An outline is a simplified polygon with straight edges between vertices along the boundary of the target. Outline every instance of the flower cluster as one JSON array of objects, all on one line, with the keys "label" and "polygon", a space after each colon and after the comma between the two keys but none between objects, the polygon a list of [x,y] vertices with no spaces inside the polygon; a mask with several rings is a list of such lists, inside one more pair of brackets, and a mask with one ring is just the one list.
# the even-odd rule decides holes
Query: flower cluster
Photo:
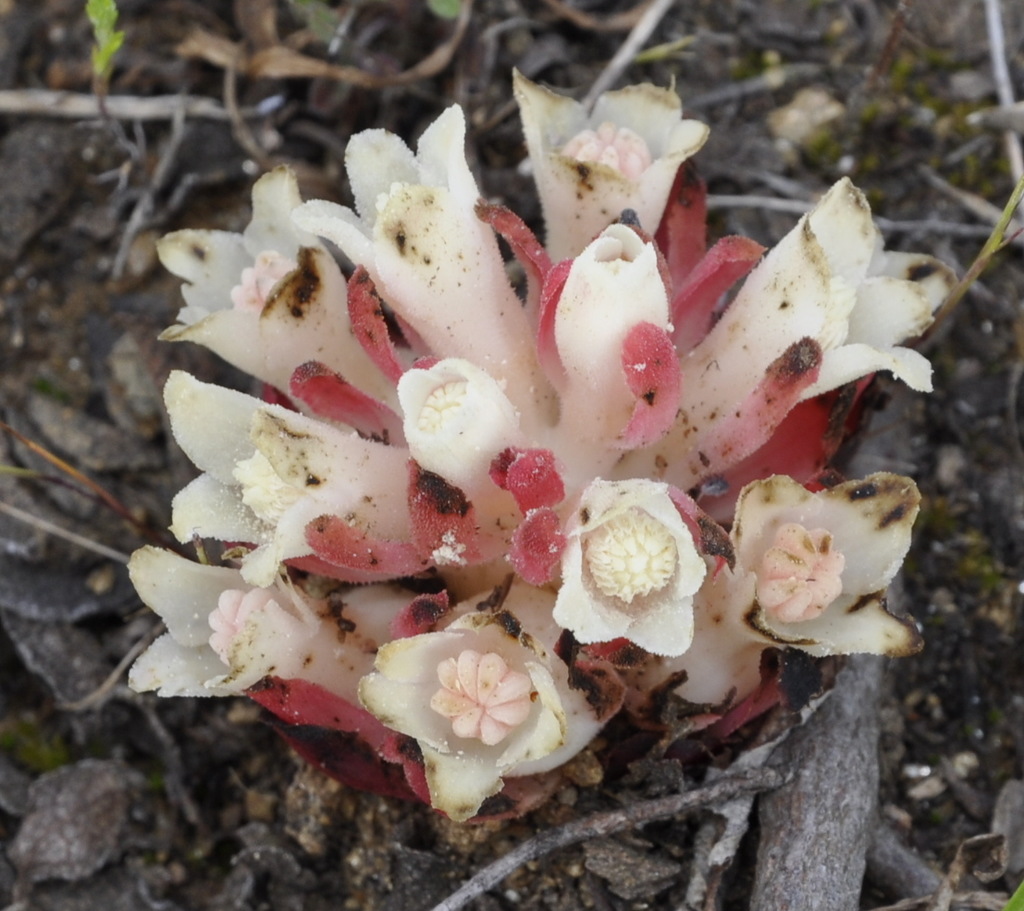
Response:
[{"label": "flower cluster", "polygon": [[[930,388],[929,362],[902,343],[924,331],[951,281],[950,272],[928,256],[886,252],[862,194],[843,179],[769,252],[747,238],[727,237],[706,248],[704,190],[686,161],[706,140],[707,127],[683,117],[675,94],[645,84],[602,96],[593,113],[518,76],[514,86],[547,228],[543,245],[510,209],[484,201],[464,155],[465,119],[458,106],[442,112],[413,150],[391,133],[374,129],[352,137],[345,159],[355,207],[300,199],[293,173],[281,167],[255,183],[252,222],[243,234],[193,230],[171,233],[158,247],[163,264],[185,281],[180,322],[162,337],[203,344],[265,384],[262,399],[173,373],[164,393],[174,436],[202,473],[174,499],[172,531],[178,539],[226,542],[219,565],[197,563],[152,547],[135,553],[130,568],[139,592],[168,628],[132,668],[131,686],[165,695],[246,695],[268,708],[298,752],[352,786],[423,800],[455,820],[523,812],[558,784],[558,769],[587,746],[612,717],[650,727],[667,698],[690,704],[707,725],[764,698],[773,681],[764,656],[911,653],[920,645],[913,623],[886,610],[885,591],[905,555],[919,498],[912,480],[885,472],[845,483],[825,466],[857,419],[860,395],[876,371],[886,371],[918,391]],[[519,290],[510,281],[498,238],[508,244],[524,276]],[[334,243],[355,267],[346,276],[320,239]]]}]

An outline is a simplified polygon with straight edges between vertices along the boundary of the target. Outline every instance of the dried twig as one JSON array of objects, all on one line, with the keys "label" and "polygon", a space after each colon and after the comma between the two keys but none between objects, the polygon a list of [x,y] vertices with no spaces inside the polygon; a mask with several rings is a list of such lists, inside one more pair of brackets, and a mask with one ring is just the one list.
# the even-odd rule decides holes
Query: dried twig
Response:
[{"label": "dried twig", "polygon": [[16,519],[39,529],[111,560],[124,564],[128,562],[128,555],[119,551],[85,537],[7,503],[0,502],[0,511]]},{"label": "dried twig", "polygon": [[676,0],[654,0],[649,5],[610,61],[594,81],[583,102],[584,107],[589,110],[596,102],[599,96],[615,83],[624,69],[628,66]]},{"label": "dried twig", "polygon": [[122,676],[139,655],[144,651],[162,634],[167,630],[164,623],[158,622],[128,650],[121,660],[99,686],[85,696],[75,701],[62,703],[57,706],[60,710],[77,712],[94,708],[102,704],[111,695]]},{"label": "dried twig", "polygon": [[796,728],[773,754],[772,765],[797,770],[791,782],[759,799],[759,818],[762,824],[754,886],[749,908],[755,911],[772,911],[789,906],[793,895],[814,896],[814,907],[823,911],[852,911],[858,907],[870,829],[876,812],[878,781],[877,743],[878,731],[878,700],[882,669],[881,658],[860,655],[853,657],[839,677],[833,694],[804,726]]},{"label": "dried twig", "polygon": [[[910,220],[897,220],[874,216],[874,220],[880,229],[893,233],[931,233],[946,236],[957,236],[969,238],[988,237],[992,230],[986,226],[969,225],[936,219]],[[797,200],[766,196],[741,194],[733,195],[708,194],[707,205],[709,210],[737,208],[745,208],[802,215],[812,209],[813,203]]]},{"label": "dried twig", "polygon": [[771,92],[800,81],[815,79],[823,73],[825,69],[822,65],[814,63],[795,63],[774,66],[759,75],[723,86],[685,100],[685,108],[692,110],[715,107],[728,103],[739,101],[751,96]]},{"label": "dried twig", "polygon": [[890,68],[894,57],[903,35],[906,23],[913,5],[913,0],[900,0],[892,22],[888,36],[877,61],[870,74],[867,81],[867,91],[873,91],[878,81]]},{"label": "dried twig", "polygon": [[483,869],[449,897],[436,906],[432,911],[454,911],[495,886],[521,866],[559,849],[585,840],[639,827],[654,821],[693,812],[727,802],[743,794],[765,791],[779,786],[785,781],[782,773],[768,768],[741,774],[721,777],[712,783],[684,793],[637,803],[615,810],[590,816],[551,830],[543,831]]},{"label": "dried twig", "polygon": [[195,31],[175,49],[182,56],[202,59],[222,68],[236,67],[240,75],[264,78],[323,78],[371,89],[408,85],[436,75],[448,66],[469,25],[474,0],[463,0],[458,18],[451,36],[415,65],[397,74],[382,76],[367,72],[357,67],[335,64],[303,54],[282,44],[262,50],[250,56],[245,54],[241,46],[222,38],[203,31]]},{"label": "dried twig", "polygon": [[[186,117],[217,120],[228,120],[228,112],[216,101],[206,97],[180,95],[170,96],[139,97],[120,95],[107,95],[105,103],[106,115],[116,120],[149,121],[173,120],[179,110],[183,110]],[[90,93],[79,93],[38,89],[14,89],[0,91],[0,114],[30,115],[74,119],[99,119],[102,115],[96,96]],[[254,116],[257,112],[250,107],[241,112],[247,117]]]},{"label": "dried twig", "polygon": [[[1011,77],[1006,60],[1005,43],[999,0],[984,0],[990,57],[1000,108],[1012,108],[1015,102]],[[1004,135],[1004,144],[1011,174],[1016,182],[1024,176],[1024,154],[1022,150],[1020,138],[1011,130],[1005,130]]]},{"label": "dried twig", "polygon": [[122,276],[132,244],[154,211],[156,196],[169,180],[180,147],[185,135],[185,111],[181,107],[172,121],[172,128],[166,147],[158,162],[149,185],[139,198],[129,217],[111,268],[111,275],[116,280]]},{"label": "dried twig", "polygon": [[603,18],[593,16],[559,0],[544,0],[545,4],[561,17],[582,29],[604,32],[625,31],[633,28],[642,17],[651,4],[651,0],[646,0],[629,10]]}]

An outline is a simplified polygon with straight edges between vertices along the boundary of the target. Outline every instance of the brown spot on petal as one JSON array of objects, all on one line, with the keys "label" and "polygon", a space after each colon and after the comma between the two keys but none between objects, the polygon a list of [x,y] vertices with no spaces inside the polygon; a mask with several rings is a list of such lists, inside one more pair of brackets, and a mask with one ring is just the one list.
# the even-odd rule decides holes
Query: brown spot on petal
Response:
[{"label": "brown spot on petal", "polygon": [[732,541],[722,527],[707,516],[699,516],[697,521],[700,537],[700,548],[702,553],[706,555],[723,558],[731,569],[735,567],[736,558]]},{"label": "brown spot on petal", "polygon": [[342,641],[347,634],[356,631],[356,624],[343,616],[343,611],[345,607],[345,603],[342,597],[336,592],[329,595],[326,601],[326,606],[328,617],[335,625],[341,635]]},{"label": "brown spot on petal", "polygon": [[911,267],[906,271],[907,279],[911,281],[922,281],[939,271],[936,263],[932,262],[922,262]]},{"label": "brown spot on petal", "polygon": [[856,613],[877,602],[885,610],[885,598],[881,593],[877,592],[863,595],[846,608],[845,614],[851,614]]},{"label": "brown spot on petal", "polygon": [[847,495],[850,500],[854,502],[872,498],[878,496],[878,488],[872,483],[865,483],[857,486],[848,491]]},{"label": "brown spot on petal", "polygon": [[818,644],[817,640],[809,638],[788,637],[781,635],[766,624],[761,622],[763,612],[756,599],[751,607],[745,614],[743,619],[746,625],[764,637],[783,646],[812,646]]},{"label": "brown spot on petal", "polygon": [[910,504],[906,502],[901,502],[883,516],[879,521],[878,525],[879,529],[883,529],[892,523],[900,521],[908,512]]},{"label": "brown spot on petal", "polygon": [[591,180],[592,174],[592,170],[590,166],[583,161],[574,162],[573,167],[579,180],[580,185],[586,190],[591,192],[595,189]]},{"label": "brown spot on petal", "polygon": [[494,816],[502,816],[513,811],[517,806],[517,802],[512,798],[507,796],[503,793],[499,793],[486,798],[477,810],[474,819],[481,819]]},{"label": "brown spot on petal", "polygon": [[518,619],[513,615],[507,611],[502,610],[497,612],[494,616],[495,621],[509,637],[518,641],[523,632],[522,627]]},{"label": "brown spot on petal", "polygon": [[207,259],[208,251],[205,247],[195,242],[191,247],[191,253],[197,260],[204,261]]},{"label": "brown spot on petal", "polygon": [[420,468],[414,482],[417,493],[423,497],[434,511],[441,515],[457,515],[464,518],[470,509],[470,503],[461,489],[451,484],[439,475],[433,472]]},{"label": "brown spot on petal", "polygon": [[603,720],[616,712],[621,705],[624,690],[623,685],[617,674],[609,668],[599,665],[585,665],[575,664],[569,668],[568,681],[571,688],[582,693],[599,720]]},{"label": "brown spot on petal", "polygon": [[767,370],[768,377],[781,384],[791,384],[819,366],[822,358],[822,350],[819,344],[808,336],[789,346],[783,353],[770,364]]},{"label": "brown spot on petal", "polygon": [[267,302],[261,316],[277,315],[283,308],[296,320],[304,318],[315,300],[322,286],[322,280],[317,261],[318,251],[314,248],[304,247],[299,250],[297,258],[297,268],[290,273],[279,283]]},{"label": "brown spot on petal", "polygon": [[430,595],[415,597],[409,607],[410,613],[417,628],[431,628],[450,610],[446,599]]},{"label": "brown spot on petal", "polygon": [[395,748],[395,752],[404,759],[420,763],[423,761],[423,755],[418,741],[411,737],[406,735],[401,735],[396,739]]}]

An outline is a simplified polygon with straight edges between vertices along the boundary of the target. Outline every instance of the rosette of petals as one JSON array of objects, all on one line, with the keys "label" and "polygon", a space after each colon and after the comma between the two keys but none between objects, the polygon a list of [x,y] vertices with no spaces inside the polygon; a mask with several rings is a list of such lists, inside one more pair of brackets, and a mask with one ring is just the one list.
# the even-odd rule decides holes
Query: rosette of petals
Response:
[{"label": "rosette of petals", "polygon": [[[422,751],[431,804],[459,822],[475,816],[485,799],[501,790],[503,779],[547,771],[561,765],[583,748],[601,727],[607,714],[599,718],[580,691],[569,687],[567,667],[522,626],[535,616],[542,627],[550,626],[551,593],[516,584],[497,613],[474,610],[468,602],[455,610],[468,611],[442,630],[396,640],[383,646],[377,655],[375,672],[362,679],[358,692],[363,705],[386,726],[416,739]],[[620,694],[608,713],[616,711]]]},{"label": "rosette of petals", "polygon": [[576,443],[583,464],[595,456],[602,460],[589,466],[593,474],[602,474],[618,457],[618,450],[657,438],[674,419],[680,388],[680,373],[675,349],[671,341],[667,293],[659,268],[657,249],[628,225],[616,224],[607,227],[571,264],[558,297],[542,313],[542,335],[550,324],[559,364],[548,367],[561,399],[560,428],[566,447]]},{"label": "rosette of petals", "polygon": [[514,89],[524,126],[524,132],[546,223],[546,245],[554,260],[575,256],[625,209],[635,210],[644,229],[653,232],[659,223],[680,164],[700,149],[708,136],[708,127],[697,121],[681,118],[682,102],[674,92],[644,84],[602,94],[589,114],[580,103],[532,83],[517,72],[514,76]]},{"label": "rosette of petals", "polygon": [[583,643],[606,642],[623,636],[654,655],[679,656],[690,647],[693,636],[693,598],[705,578],[707,566],[665,483],[636,479],[627,481],[593,481],[584,491],[566,529],[566,542],[561,562],[562,580],[554,610],[554,619]]},{"label": "rosette of petals", "polygon": [[346,523],[371,539],[409,539],[409,523],[404,486],[395,486],[394,479],[407,474],[408,451],[362,438],[300,414],[218,386],[201,383],[186,373],[174,372],[166,383],[165,399],[174,435],[188,456],[204,473],[181,491],[173,501],[172,533],[184,543],[196,536],[255,545],[242,559],[242,576],[251,584],[264,587],[272,585],[282,561],[307,556],[314,552],[307,538],[307,525],[322,515],[343,516]]},{"label": "rosette of petals", "polygon": [[[884,253],[865,198],[847,179],[842,179],[754,269],[713,329],[682,361],[684,384],[675,428],[642,455],[647,471],[638,462],[628,465],[634,473],[650,473],[655,462],[669,461],[665,480],[687,490],[707,476],[721,475],[764,443],[792,405],[884,369],[918,391],[931,389],[931,366],[921,354],[898,344],[926,329],[943,290],[952,279],[950,271],[928,257]],[[783,388],[765,396],[767,386],[783,378]],[[768,410],[750,405],[769,397],[774,404]]]},{"label": "rosette of petals", "polygon": [[352,335],[346,303],[345,280],[333,259],[313,235],[296,228],[289,215],[301,202],[294,173],[286,167],[280,167],[258,179],[252,190],[253,217],[242,235],[223,231],[181,230],[163,237],[157,246],[162,265],[186,282],[181,289],[187,305],[178,313],[179,324],[164,331],[163,340],[195,342],[209,348],[230,363],[287,393],[293,371],[306,361],[317,360],[344,374],[367,394],[386,399],[393,392]]},{"label": "rosette of petals", "polygon": [[410,339],[426,347],[418,353],[467,359],[508,385],[508,395],[515,403],[528,401],[532,390],[542,388],[532,347],[532,336],[524,311],[509,283],[495,234],[475,213],[480,194],[464,157],[465,121],[461,108],[454,106],[443,112],[423,133],[415,156],[399,138],[383,130],[369,130],[352,137],[346,150],[346,166],[355,199],[355,211],[323,200],[309,201],[295,211],[293,219],[302,228],[333,241],[355,263],[365,268],[381,297],[411,330]]}]

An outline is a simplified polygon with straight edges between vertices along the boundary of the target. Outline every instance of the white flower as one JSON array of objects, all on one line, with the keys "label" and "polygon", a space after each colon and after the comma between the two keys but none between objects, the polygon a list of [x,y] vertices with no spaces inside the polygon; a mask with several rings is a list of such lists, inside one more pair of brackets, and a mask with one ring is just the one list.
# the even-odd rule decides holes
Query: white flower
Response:
[{"label": "white flower", "polygon": [[577,255],[601,230],[618,219],[625,208],[636,211],[643,229],[652,234],[658,226],[679,166],[705,143],[709,128],[697,121],[681,118],[681,101],[674,92],[645,84],[603,94],[589,115],[578,102],[535,84],[515,72],[514,88],[547,227],[547,248],[555,261]]},{"label": "white flower", "polygon": [[[878,472],[862,480],[852,481],[813,494],[789,478],[778,475],[744,487],[737,504],[732,534],[736,550],[736,575],[744,592],[743,621],[767,642],[798,647],[816,656],[862,652],[898,656],[915,652],[921,641],[912,621],[896,618],[886,610],[885,593],[908,551],[921,496],[910,478]],[[788,579],[781,571],[780,558],[785,553],[794,563]]]},{"label": "white flower", "polygon": [[702,584],[707,568],[664,483],[638,479],[616,482],[596,480],[585,489],[566,531],[567,542],[562,559],[562,580],[554,610],[554,619],[583,643],[603,642],[624,636],[652,654],[679,656],[689,648],[693,635],[693,596]]},{"label": "white flower", "polygon": [[[159,548],[145,547],[134,552],[128,568],[140,597],[165,621],[168,630],[133,665],[128,681],[135,691],[157,690],[160,696],[220,696],[240,694],[269,675],[286,680],[302,678],[354,704],[358,680],[370,670],[378,644],[388,640],[390,620],[409,603],[410,594],[390,585],[367,586],[345,592],[343,603],[309,597],[292,584],[280,579],[268,588],[251,587],[236,569],[199,564]],[[342,604],[346,624],[338,624],[338,603]]]},{"label": "white flower", "polygon": [[398,384],[398,396],[404,417],[404,433],[411,455],[421,467],[438,474],[462,489],[474,500],[486,488],[495,489],[488,476],[491,461],[503,450],[521,442],[518,414],[495,379],[468,361],[447,357],[427,369],[412,369],[405,372]]},{"label": "white flower", "polygon": [[[574,440],[586,446],[597,440],[617,447],[638,402],[624,372],[623,349],[630,331],[644,322],[667,333],[671,331],[666,287],[658,269],[658,253],[652,242],[644,242],[632,228],[619,224],[607,227],[573,262],[554,312],[554,339],[560,367],[564,374],[556,379],[561,402],[560,430],[568,442]],[[673,350],[671,368],[679,374]]]},{"label": "white flower", "polygon": [[399,138],[382,130],[369,130],[352,137],[346,151],[346,165],[355,198],[356,211],[321,200],[305,203],[293,215],[298,226],[335,242],[350,259],[367,270],[379,293],[432,355],[467,359],[508,385],[511,400],[525,400],[531,385],[543,382],[536,368],[529,327],[523,309],[508,281],[495,235],[475,214],[480,192],[464,158],[465,122],[461,108],[451,106],[421,136],[415,156]]},{"label": "white flower", "polygon": [[362,704],[385,725],[416,739],[421,747],[432,805],[459,822],[474,816],[485,799],[501,790],[503,778],[536,773],[557,767],[581,749],[603,724],[580,692],[569,687],[567,667],[524,629],[535,616],[542,627],[550,625],[551,595],[546,591],[516,584],[497,614],[470,608],[485,596],[475,597],[456,611],[471,609],[442,630],[391,641],[378,651],[374,672],[363,679],[358,692]]},{"label": "white flower", "polygon": [[752,395],[798,346],[817,345],[817,379],[798,390],[802,401],[884,369],[917,391],[931,390],[931,366],[923,355],[899,343],[922,333],[932,322],[932,312],[953,280],[950,270],[928,257],[884,253],[864,195],[844,178],[770,251],[750,275],[711,331],[682,361],[683,385],[675,428],[629,463],[629,471],[648,473],[658,461],[669,463],[664,480],[686,490],[708,476],[723,473],[764,441],[755,428],[757,414],[747,414]]},{"label": "white flower", "polygon": [[198,381],[183,372],[173,372],[167,382],[165,399],[174,435],[190,459],[205,472],[174,497],[172,531],[182,543],[197,536],[257,545],[242,558],[242,574],[251,585],[271,586],[283,561],[313,554],[306,532],[307,525],[321,515],[338,515],[370,537],[408,540],[409,532],[404,483],[396,485],[394,479],[406,477],[407,450],[387,446],[246,395]]},{"label": "white flower", "polygon": [[280,167],[258,179],[252,190],[253,216],[243,235],[222,231],[183,230],[169,234],[159,241],[158,252],[163,265],[186,282],[181,289],[187,305],[179,313],[179,324],[163,332],[163,340],[195,342],[209,348],[230,363],[287,393],[293,371],[306,361],[319,361],[343,374],[366,393],[386,400],[391,389],[353,336],[347,311],[345,280],[335,262],[313,235],[297,228],[290,219],[291,211],[302,203],[293,171]]},{"label": "white flower", "polygon": [[911,479],[883,472],[813,493],[786,476],[775,476],[748,484],[739,495],[732,534],[735,562],[710,576],[694,599],[694,645],[678,658],[662,661],[639,672],[632,685],[649,691],[674,674],[685,671],[687,679],[676,691],[690,702],[712,706],[739,702],[760,685],[760,655],[766,647],[798,649],[815,656],[868,653],[900,657],[919,651],[922,639],[912,618],[895,616],[886,609],[886,590],[905,558],[920,497]]}]

